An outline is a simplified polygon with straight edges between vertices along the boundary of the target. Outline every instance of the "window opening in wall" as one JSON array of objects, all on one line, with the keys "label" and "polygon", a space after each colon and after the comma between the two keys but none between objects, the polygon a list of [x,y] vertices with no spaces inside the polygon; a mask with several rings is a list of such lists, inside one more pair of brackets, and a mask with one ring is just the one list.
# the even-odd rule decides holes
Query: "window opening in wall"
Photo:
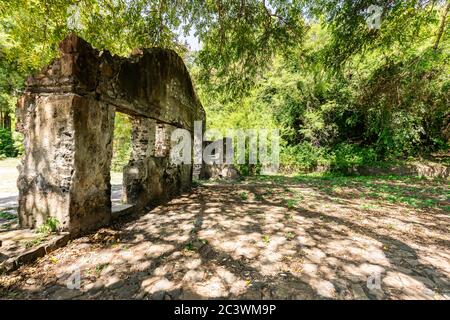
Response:
[{"label": "window opening in wall", "polygon": [[124,168],[128,163],[130,158],[132,146],[131,144],[132,126],[130,116],[116,111],[115,116],[114,131],[113,150],[113,154],[111,166],[111,199],[113,208],[122,205],[122,190],[123,172]]}]

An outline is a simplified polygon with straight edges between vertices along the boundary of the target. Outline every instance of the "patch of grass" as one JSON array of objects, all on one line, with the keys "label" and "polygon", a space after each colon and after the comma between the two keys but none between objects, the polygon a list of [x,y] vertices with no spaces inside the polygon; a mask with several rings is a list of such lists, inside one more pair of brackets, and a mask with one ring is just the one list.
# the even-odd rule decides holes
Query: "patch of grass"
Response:
[{"label": "patch of grass", "polygon": [[21,295],[17,292],[13,291],[9,291],[5,293],[3,293],[1,294],[10,299],[15,299],[19,297]]},{"label": "patch of grass", "polygon": [[[449,207],[450,189],[448,186],[448,180],[438,179],[424,179],[419,177],[411,176],[386,175],[382,176],[351,176],[334,173],[324,172],[326,173],[316,173],[302,174],[291,177],[285,177],[280,186],[282,190],[291,193],[291,189],[283,185],[283,183],[298,184],[302,187],[312,188],[317,192],[322,192],[334,198],[332,202],[340,203],[339,199],[349,199],[366,201],[368,199],[376,200],[377,206],[382,206],[387,203],[398,205],[404,205],[414,208],[423,210],[430,209],[441,210],[446,213],[450,211]],[[272,182],[281,181],[281,178],[265,177],[264,179]],[[301,202],[302,199],[295,195],[293,199]],[[350,188],[349,192],[344,188]],[[374,209],[371,207],[365,207],[368,209]]]},{"label": "patch of grass", "polygon": [[426,202],[427,200],[421,204],[419,200],[413,197],[399,197],[398,201],[401,202],[405,203],[411,206],[416,208],[422,205],[423,206],[428,207],[428,205],[426,205]]},{"label": "patch of grass", "polygon": [[286,232],[285,235],[285,237],[287,240],[291,240],[295,238],[295,234],[291,232]]},{"label": "patch of grass", "polygon": [[187,243],[184,249],[187,251],[195,251],[195,247],[193,243],[189,242],[190,243]]},{"label": "patch of grass", "polygon": [[435,208],[447,211],[445,208],[448,202],[448,182],[439,179],[429,180],[425,180],[419,177],[390,175],[382,176],[346,176],[330,173],[316,173],[312,174],[304,174],[293,177],[293,180],[329,194],[335,193],[339,190],[339,195],[343,195],[341,187],[345,186],[359,190],[359,199],[374,198],[394,204],[404,204],[416,208]]},{"label": "patch of grass", "polygon": [[285,213],[284,217],[288,220],[292,220],[293,219],[293,215],[290,213]]},{"label": "patch of grass", "polygon": [[248,193],[246,192],[241,192],[239,195],[239,197],[243,200],[248,200]]},{"label": "patch of grass", "polygon": [[376,208],[376,206],[372,204],[369,204],[365,203],[367,204],[362,204],[361,207],[361,209],[369,211],[377,209]]},{"label": "patch of grass", "polygon": [[298,193],[297,192],[295,197],[296,199],[302,201],[300,200],[304,200],[304,196],[302,194]]},{"label": "patch of grass", "polygon": [[4,211],[0,211],[0,219],[8,220],[12,220],[18,217],[16,216],[18,215],[15,215],[11,213]]},{"label": "patch of grass", "polygon": [[103,264],[99,264],[95,266],[95,272],[99,274],[100,273],[110,264],[107,263],[101,263]]},{"label": "patch of grass", "polygon": [[1,227],[2,230],[10,230],[12,228],[12,224],[10,223],[4,223],[6,224],[2,224]]},{"label": "patch of grass", "polygon": [[263,201],[264,199],[262,195],[258,193],[254,193],[255,200],[258,201]]},{"label": "patch of grass", "polygon": [[369,192],[367,195],[372,198],[378,198],[380,197],[379,193],[375,192]]},{"label": "patch of grass", "polygon": [[33,247],[38,246],[41,244],[42,244],[44,238],[43,236],[39,236],[33,239],[34,240],[23,241],[23,246],[27,249],[29,249]]},{"label": "patch of grass", "polygon": [[269,244],[270,242],[270,237],[269,235],[265,235],[262,237],[262,241],[266,244]]},{"label": "patch of grass", "polygon": [[49,217],[44,224],[37,229],[37,232],[43,234],[47,235],[56,232],[58,229],[59,222],[56,218],[52,217]]},{"label": "patch of grass", "polygon": [[294,209],[297,205],[297,201],[292,199],[287,199],[289,200],[285,200],[286,205],[288,209]]},{"label": "patch of grass", "polygon": [[201,181],[197,180],[193,180],[192,183],[192,187],[195,188],[202,186],[203,184]]},{"label": "patch of grass", "polygon": [[51,217],[46,220],[45,224],[44,224],[37,229],[38,236],[32,240],[24,241],[23,244],[27,249],[30,248],[40,245],[48,235],[57,231],[59,223],[57,219],[52,217]]}]

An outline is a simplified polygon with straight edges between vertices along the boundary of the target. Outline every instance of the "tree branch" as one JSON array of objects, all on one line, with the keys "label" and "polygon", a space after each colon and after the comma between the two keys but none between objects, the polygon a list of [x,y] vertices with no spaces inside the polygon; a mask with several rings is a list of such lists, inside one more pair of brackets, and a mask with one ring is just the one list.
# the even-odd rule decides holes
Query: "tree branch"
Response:
[{"label": "tree branch", "polygon": [[441,39],[445,29],[446,20],[449,12],[450,10],[450,1],[448,1],[447,4],[446,8],[442,17],[441,23],[439,29],[434,47],[434,50],[437,51]]}]

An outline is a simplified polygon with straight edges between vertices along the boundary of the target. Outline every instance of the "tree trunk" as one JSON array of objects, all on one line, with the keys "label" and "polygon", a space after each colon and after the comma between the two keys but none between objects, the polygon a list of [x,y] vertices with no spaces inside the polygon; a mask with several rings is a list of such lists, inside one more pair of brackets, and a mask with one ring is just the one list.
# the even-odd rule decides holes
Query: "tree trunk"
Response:
[{"label": "tree trunk", "polygon": [[438,49],[440,41],[444,32],[445,28],[446,21],[448,14],[450,10],[450,2],[448,2],[444,13],[442,18],[440,26],[438,32],[434,48],[435,52]]},{"label": "tree trunk", "polygon": [[6,113],[3,120],[3,128],[10,130],[11,130],[11,118],[9,114],[10,113]]},{"label": "tree trunk", "polygon": [[6,129],[10,130],[11,128],[11,118],[8,112],[9,111],[0,111],[0,128],[2,129]]}]

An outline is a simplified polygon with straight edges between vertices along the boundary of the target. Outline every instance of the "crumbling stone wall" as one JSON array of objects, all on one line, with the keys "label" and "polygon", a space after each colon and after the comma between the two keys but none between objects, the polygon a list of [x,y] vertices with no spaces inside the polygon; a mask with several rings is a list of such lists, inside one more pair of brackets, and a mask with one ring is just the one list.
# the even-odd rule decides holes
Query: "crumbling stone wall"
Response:
[{"label": "crumbling stone wall", "polygon": [[143,118],[135,118],[132,122],[133,127],[132,136],[132,150],[131,159],[124,169],[124,183],[123,202],[132,204],[142,207],[150,203],[154,203],[166,200],[176,195],[181,192],[189,189],[192,178],[191,165],[172,165],[169,158],[170,154],[170,137],[172,132],[176,127],[166,124],[158,123],[156,120]]},{"label": "crumbling stone wall", "polygon": [[[235,180],[239,178],[238,172],[232,163],[234,155],[233,141],[231,137],[223,137],[225,138],[214,141],[203,141],[203,149],[207,148],[208,146],[212,147],[212,143],[221,143],[222,150],[217,155],[222,154],[222,158],[221,163],[205,164],[202,169],[203,169],[203,178],[208,179],[214,179]],[[218,152],[218,150],[214,150],[214,152]],[[226,158],[229,157],[229,159]]]},{"label": "crumbling stone wall", "polygon": [[[102,52],[93,49],[87,42],[72,34],[60,43],[61,58],[55,60],[39,74],[28,78],[24,95],[19,100],[17,110],[17,130],[23,133],[25,138],[25,154],[19,169],[19,214],[21,226],[32,228],[43,224],[49,216],[58,219],[61,228],[77,235],[109,223],[111,218],[111,199],[110,171],[114,125],[114,113],[118,111],[129,114],[133,118],[132,153],[129,163],[124,170],[124,200],[140,209],[174,196],[190,187],[192,178],[192,165],[172,165],[169,158],[170,134],[175,128],[183,128],[192,132],[195,120],[205,120],[205,113],[195,93],[187,70],[182,60],[174,51],[155,48],[142,50],[137,54],[129,58],[113,56],[106,51]],[[156,133],[162,130],[166,138],[161,140]]]}]

